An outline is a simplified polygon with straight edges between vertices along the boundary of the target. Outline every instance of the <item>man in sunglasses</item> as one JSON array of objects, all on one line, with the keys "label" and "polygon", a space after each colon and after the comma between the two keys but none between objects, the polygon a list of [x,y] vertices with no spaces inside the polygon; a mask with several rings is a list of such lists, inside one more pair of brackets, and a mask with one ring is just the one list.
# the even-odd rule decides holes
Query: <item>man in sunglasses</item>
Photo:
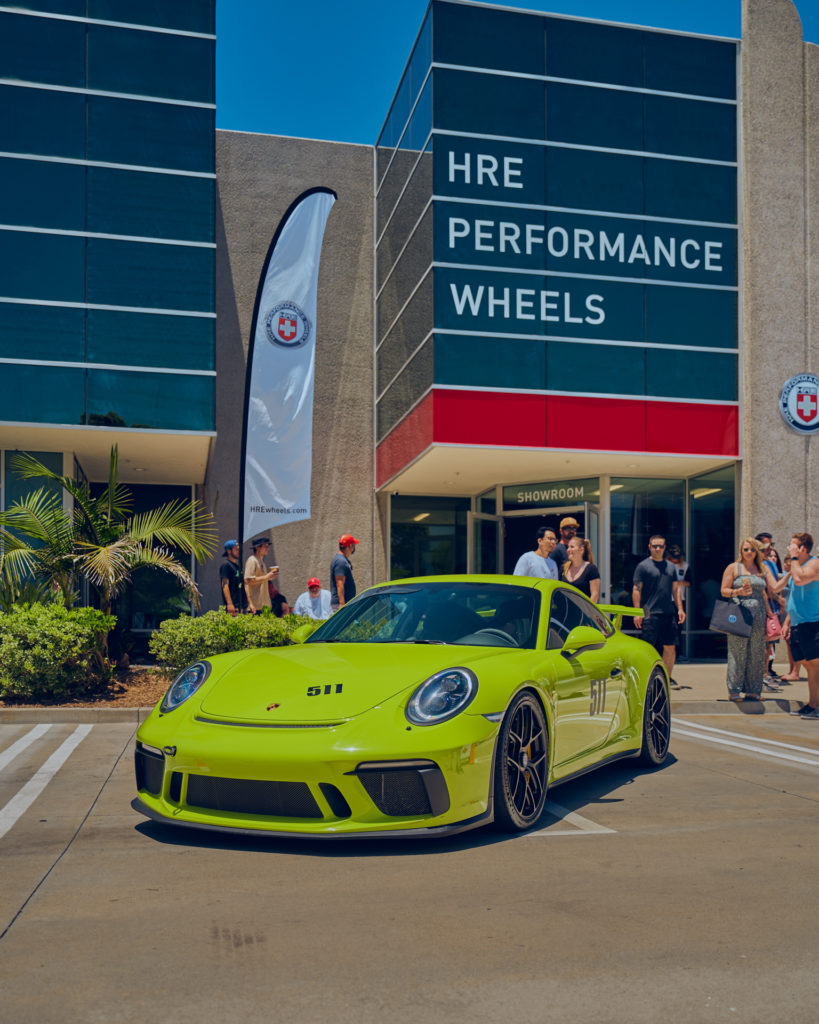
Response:
[{"label": "man in sunglasses", "polygon": [[654,535],[649,540],[649,557],[640,562],[636,567],[633,581],[632,602],[635,607],[644,611],[643,615],[634,617],[634,626],[642,631],[642,639],[653,646],[662,657],[672,688],[679,686],[672,677],[676,656],[677,627],[685,622],[685,614],[682,603],[681,588],[676,568],[665,559],[666,542],[662,535]]}]

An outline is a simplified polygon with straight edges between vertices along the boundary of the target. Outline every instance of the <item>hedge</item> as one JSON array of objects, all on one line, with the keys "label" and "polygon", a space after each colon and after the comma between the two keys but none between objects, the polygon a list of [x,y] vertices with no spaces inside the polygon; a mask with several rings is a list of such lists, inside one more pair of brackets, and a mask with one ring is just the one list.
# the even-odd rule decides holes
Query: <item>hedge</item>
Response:
[{"label": "hedge", "polygon": [[171,674],[200,659],[217,654],[252,648],[284,646],[290,644],[292,632],[306,625],[316,627],[320,624],[312,619],[290,615],[279,619],[267,610],[260,615],[230,615],[220,609],[195,618],[184,616],[163,621],[149,641],[149,649],[163,668]]},{"label": "hedge", "polygon": [[0,612],[0,699],[19,701],[44,702],[81,698],[100,689],[110,681],[112,673],[111,665],[102,655],[104,638],[117,622],[114,617],[92,608],[65,609],[61,604],[36,604],[13,605],[7,612]]}]

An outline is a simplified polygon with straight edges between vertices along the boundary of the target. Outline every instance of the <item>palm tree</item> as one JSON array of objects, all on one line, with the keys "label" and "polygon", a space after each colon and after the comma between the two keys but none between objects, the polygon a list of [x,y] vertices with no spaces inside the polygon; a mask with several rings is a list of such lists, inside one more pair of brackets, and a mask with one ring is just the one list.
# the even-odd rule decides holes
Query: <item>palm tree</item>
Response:
[{"label": "palm tree", "polygon": [[200,594],[190,571],[176,554],[193,554],[199,563],[212,556],[216,541],[211,514],[197,501],[174,500],[148,512],[133,515],[131,490],[118,482],[118,451],[116,446],[111,449],[107,487],[94,498],[87,483],[54,473],[31,455],[19,453],[10,459],[13,470],[24,479],[44,478],[58,484],[73,500],[73,511],[64,511],[60,497],[40,488],[0,515],[0,536],[5,550],[0,558],[0,574],[19,584],[28,575],[49,580],[54,588],[60,590],[67,607],[71,607],[79,579],[88,580],[99,592],[101,610],[109,615],[115,598],[128,585],[135,570],[147,566],[169,573],[178,580],[198,608]]}]

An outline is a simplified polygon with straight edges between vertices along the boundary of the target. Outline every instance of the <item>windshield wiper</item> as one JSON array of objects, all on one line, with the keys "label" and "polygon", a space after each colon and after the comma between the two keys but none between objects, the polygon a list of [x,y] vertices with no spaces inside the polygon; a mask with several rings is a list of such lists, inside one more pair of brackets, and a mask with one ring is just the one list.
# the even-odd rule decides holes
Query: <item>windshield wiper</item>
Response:
[{"label": "windshield wiper", "polygon": [[408,639],[394,642],[404,644],[414,644],[437,645],[447,645],[449,641],[417,638]]}]

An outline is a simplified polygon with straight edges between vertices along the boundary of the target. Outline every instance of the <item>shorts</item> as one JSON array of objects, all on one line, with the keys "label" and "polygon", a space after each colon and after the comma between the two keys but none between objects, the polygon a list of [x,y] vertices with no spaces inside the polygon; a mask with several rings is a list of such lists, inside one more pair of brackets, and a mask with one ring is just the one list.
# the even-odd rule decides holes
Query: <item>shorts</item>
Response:
[{"label": "shorts", "polygon": [[658,653],[662,656],[664,646],[674,646],[677,642],[678,615],[674,614],[655,614],[643,619],[641,638],[646,642],[652,645]]},{"label": "shorts", "polygon": [[819,659],[819,622],[803,622],[792,627],[790,635],[790,646],[792,655],[795,661],[811,661]]}]

